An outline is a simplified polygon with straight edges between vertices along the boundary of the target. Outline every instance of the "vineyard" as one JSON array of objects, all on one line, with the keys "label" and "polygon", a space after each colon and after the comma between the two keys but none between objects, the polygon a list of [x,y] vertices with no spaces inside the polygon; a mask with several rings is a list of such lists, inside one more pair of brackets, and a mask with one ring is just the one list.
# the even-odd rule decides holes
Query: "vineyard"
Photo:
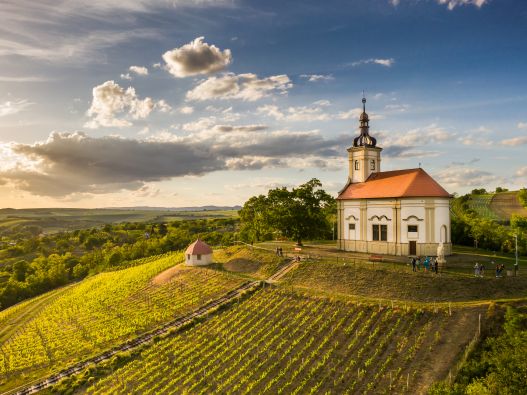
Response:
[{"label": "vineyard", "polygon": [[[491,208],[491,203],[495,195],[493,194],[486,194],[484,195],[471,195],[469,202],[469,207],[477,213],[479,217],[487,218],[493,220],[501,220]],[[508,220],[509,218],[504,219]]]},{"label": "vineyard", "polygon": [[[205,268],[192,268],[179,265],[169,271],[170,276],[155,276],[183,260],[182,254],[167,254],[161,257],[143,259],[140,265],[123,270],[99,274],[66,289],[54,291],[48,302],[39,309],[31,311],[31,317],[14,329],[12,335],[0,344],[0,388],[5,389],[15,385],[77,361],[153,327],[158,324],[190,311],[241,284],[245,280],[227,273]],[[38,302],[38,298],[3,311],[0,316],[0,323],[4,326]]]},{"label": "vineyard", "polygon": [[448,368],[467,341],[474,335],[477,325],[477,312],[468,310],[455,311],[450,315],[444,310],[401,309],[318,298],[275,288],[266,288],[227,311],[187,331],[161,341],[144,350],[139,356],[87,388],[87,394],[139,393],[144,394],[169,393],[279,394],[330,393],[339,394],[365,392],[372,393],[414,393],[431,382],[448,374]]}]

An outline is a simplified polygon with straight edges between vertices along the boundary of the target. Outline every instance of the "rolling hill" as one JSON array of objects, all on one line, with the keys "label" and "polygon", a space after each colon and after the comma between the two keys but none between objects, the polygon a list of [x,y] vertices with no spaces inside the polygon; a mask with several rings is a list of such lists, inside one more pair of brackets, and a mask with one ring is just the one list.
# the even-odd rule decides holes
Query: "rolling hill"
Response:
[{"label": "rolling hill", "polygon": [[[483,329],[498,297],[501,302],[523,300],[527,276],[496,279],[492,277],[474,278],[463,271],[452,270],[441,274],[415,273],[402,261],[373,265],[362,257],[334,261],[331,246],[312,247],[327,255],[293,265],[260,246],[254,248],[235,246],[216,252],[216,264],[202,268],[181,266],[182,254],[174,253],[146,259],[134,267],[95,275],[75,284],[51,292],[0,312],[0,391],[10,391],[20,386],[27,386],[88,358],[91,362],[71,376],[66,373],[50,391],[62,393],[229,393],[233,394],[376,393],[424,393],[430,385],[456,371],[456,364],[481,333],[480,320]],[[178,317],[188,317],[190,313],[237,288],[249,280],[264,285],[220,308],[210,309],[201,319],[130,350],[117,352],[112,358],[97,359],[110,349],[127,350],[126,344]],[[276,282],[265,283],[261,280],[283,270],[285,264],[292,269]]]}]

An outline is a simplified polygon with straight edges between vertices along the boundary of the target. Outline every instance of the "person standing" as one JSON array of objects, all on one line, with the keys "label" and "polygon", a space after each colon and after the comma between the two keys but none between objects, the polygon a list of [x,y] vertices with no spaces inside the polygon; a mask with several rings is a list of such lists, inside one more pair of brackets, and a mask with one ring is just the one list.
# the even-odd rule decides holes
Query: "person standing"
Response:
[{"label": "person standing", "polygon": [[478,277],[480,272],[479,269],[479,264],[480,263],[476,262],[474,268],[474,273],[475,277]]},{"label": "person standing", "polygon": [[437,257],[436,257],[433,262],[433,267],[435,274],[438,274],[438,261]]},{"label": "person standing", "polygon": [[412,259],[412,271],[415,272],[416,272],[416,259],[414,256]]}]

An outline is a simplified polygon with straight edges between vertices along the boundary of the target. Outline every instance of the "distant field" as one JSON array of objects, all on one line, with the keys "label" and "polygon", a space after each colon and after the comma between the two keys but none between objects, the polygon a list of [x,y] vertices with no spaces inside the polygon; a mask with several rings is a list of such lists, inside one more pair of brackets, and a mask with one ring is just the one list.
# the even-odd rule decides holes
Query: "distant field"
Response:
[{"label": "distant field", "polygon": [[107,209],[0,209],[0,229],[8,227],[13,227],[17,225],[35,225],[43,228],[45,233],[54,233],[54,232],[88,228],[107,224],[123,222],[163,222],[190,219],[211,218],[230,218],[237,217],[237,210],[218,210],[214,211],[210,210],[190,211],[172,211]]},{"label": "distant field", "polygon": [[475,211],[479,216],[503,222],[509,221],[512,214],[517,214],[527,217],[527,208],[523,207],[518,200],[517,191],[513,191],[511,192],[506,192],[478,195],[471,195],[469,202],[469,207]]}]

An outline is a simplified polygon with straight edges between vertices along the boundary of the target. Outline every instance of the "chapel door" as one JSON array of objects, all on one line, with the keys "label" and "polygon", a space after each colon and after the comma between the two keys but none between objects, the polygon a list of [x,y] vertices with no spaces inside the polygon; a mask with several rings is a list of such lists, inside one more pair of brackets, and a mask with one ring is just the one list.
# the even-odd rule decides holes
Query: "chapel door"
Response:
[{"label": "chapel door", "polygon": [[409,255],[416,255],[416,241],[409,241]]}]

